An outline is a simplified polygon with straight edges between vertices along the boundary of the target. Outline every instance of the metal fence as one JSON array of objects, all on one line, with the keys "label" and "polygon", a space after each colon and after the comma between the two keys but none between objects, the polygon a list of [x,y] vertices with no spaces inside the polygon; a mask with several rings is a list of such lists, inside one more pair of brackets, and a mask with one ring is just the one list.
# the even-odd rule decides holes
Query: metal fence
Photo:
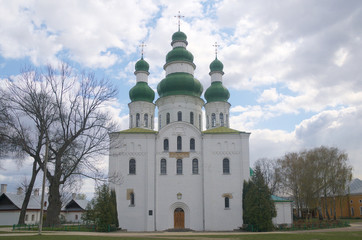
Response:
[{"label": "metal fence", "polygon": [[[43,227],[42,230],[45,231],[75,231],[92,232],[99,231],[106,232],[110,232],[118,230],[116,226],[107,224],[109,225],[100,226],[94,225],[74,224],[68,224],[64,225],[60,225],[47,227]],[[39,227],[39,225],[31,224],[27,225],[21,224],[14,224],[13,226],[13,230],[30,231],[38,231]]]}]

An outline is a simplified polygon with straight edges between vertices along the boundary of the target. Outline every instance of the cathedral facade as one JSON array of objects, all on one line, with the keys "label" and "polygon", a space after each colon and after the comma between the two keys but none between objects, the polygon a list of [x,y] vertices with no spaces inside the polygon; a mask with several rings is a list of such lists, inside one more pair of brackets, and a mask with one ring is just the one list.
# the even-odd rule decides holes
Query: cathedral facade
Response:
[{"label": "cathedral facade", "polygon": [[[195,66],[192,53],[187,50],[187,37],[185,33],[178,31],[172,35],[171,50],[167,55],[164,67],[167,76],[156,86],[159,97],[154,103],[155,93],[148,85],[149,65],[142,57],[135,66],[136,85],[130,90],[129,117],[129,129],[110,134],[109,176],[121,175],[122,183],[111,185],[116,191],[119,226],[129,231],[162,231],[170,229],[190,229],[198,231],[216,231],[237,229],[242,226],[242,193],[243,181],[249,178],[249,133],[235,130],[229,127],[229,91],[222,85],[223,63],[216,58],[210,65],[211,86],[204,93],[205,102],[202,98],[203,86],[194,76]],[[154,130],[155,108],[158,110],[158,131]],[[205,131],[202,125],[204,107],[206,118]]]}]

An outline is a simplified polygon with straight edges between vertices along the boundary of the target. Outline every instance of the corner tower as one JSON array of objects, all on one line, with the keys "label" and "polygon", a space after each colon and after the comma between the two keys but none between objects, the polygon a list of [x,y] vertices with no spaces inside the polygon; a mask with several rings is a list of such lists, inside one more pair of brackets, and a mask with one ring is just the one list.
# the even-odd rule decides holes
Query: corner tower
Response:
[{"label": "corner tower", "polygon": [[205,105],[206,117],[206,129],[210,129],[218,127],[229,127],[229,110],[231,105],[228,101],[230,94],[227,88],[224,87],[222,83],[222,77],[224,73],[223,70],[223,66],[222,62],[218,59],[216,54],[215,60],[210,64],[210,71],[209,75],[211,76],[211,85],[205,92],[204,96],[207,102]]},{"label": "corner tower", "polygon": [[135,73],[137,84],[129,91],[129,95],[131,102],[128,106],[129,106],[129,128],[144,128],[154,130],[154,118],[155,104],[153,103],[155,96],[154,91],[149,87],[148,82],[149,69],[149,65],[143,58],[143,53],[141,58],[135,65]]}]

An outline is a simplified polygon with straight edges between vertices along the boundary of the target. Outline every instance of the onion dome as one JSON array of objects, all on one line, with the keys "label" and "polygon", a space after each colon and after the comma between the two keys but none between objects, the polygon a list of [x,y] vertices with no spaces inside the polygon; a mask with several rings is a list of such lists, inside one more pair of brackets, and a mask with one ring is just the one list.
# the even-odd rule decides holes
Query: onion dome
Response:
[{"label": "onion dome", "polygon": [[159,97],[163,97],[173,95],[186,95],[200,97],[203,91],[203,88],[200,82],[195,78],[194,78],[192,74],[181,72],[175,72],[177,73],[172,73],[167,75],[158,85],[157,89],[159,96]]},{"label": "onion dome", "polygon": [[186,43],[187,46],[187,38],[186,34],[180,31],[176,32],[172,35],[172,39],[171,46],[174,42],[178,41],[181,41]]},{"label": "onion dome", "polygon": [[210,72],[216,72],[216,71],[224,73],[223,72],[223,63],[216,58],[215,59],[212,63],[211,63],[209,67],[210,67]]},{"label": "onion dome", "polygon": [[185,61],[193,63],[193,60],[194,58],[191,52],[190,52],[183,47],[175,47],[174,49],[169,52],[166,56],[166,64],[167,64],[174,61]]},{"label": "onion dome", "polygon": [[148,72],[149,70],[149,65],[142,57],[135,65],[135,69],[136,73],[138,71],[143,71]]},{"label": "onion dome", "polygon": [[206,90],[204,96],[207,102],[214,102],[218,101],[227,102],[230,96],[228,89],[223,86],[221,81],[214,81],[216,82],[212,82],[211,86]]},{"label": "onion dome", "polygon": [[139,81],[129,92],[129,96],[132,102],[137,101],[144,101],[152,103],[155,97],[155,92],[149,87],[147,82],[145,82]]}]

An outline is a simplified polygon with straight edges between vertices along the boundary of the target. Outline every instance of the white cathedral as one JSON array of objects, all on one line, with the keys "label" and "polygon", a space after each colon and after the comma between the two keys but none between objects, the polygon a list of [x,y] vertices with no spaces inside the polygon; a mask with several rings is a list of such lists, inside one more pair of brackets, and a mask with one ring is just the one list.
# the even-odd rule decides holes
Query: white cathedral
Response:
[{"label": "white cathedral", "polygon": [[[171,50],[167,55],[164,67],[166,77],[156,86],[159,97],[154,103],[155,93],[148,85],[149,65],[142,57],[135,66],[136,85],[130,90],[129,117],[129,129],[110,134],[109,174],[122,176],[122,184],[110,186],[116,190],[118,217],[120,227],[129,231],[162,231],[170,229],[191,229],[197,231],[216,231],[237,229],[242,226],[242,193],[243,181],[249,179],[249,133],[235,130],[229,128],[229,91],[222,85],[223,63],[216,58],[210,65],[211,86],[204,93],[205,102],[202,98],[203,86],[194,76],[195,66],[192,53],[187,50],[187,37],[185,33],[178,31],[172,35]],[[158,131],[154,130],[155,109],[157,105],[158,111]],[[203,106],[206,114],[206,130],[203,130]]]}]

